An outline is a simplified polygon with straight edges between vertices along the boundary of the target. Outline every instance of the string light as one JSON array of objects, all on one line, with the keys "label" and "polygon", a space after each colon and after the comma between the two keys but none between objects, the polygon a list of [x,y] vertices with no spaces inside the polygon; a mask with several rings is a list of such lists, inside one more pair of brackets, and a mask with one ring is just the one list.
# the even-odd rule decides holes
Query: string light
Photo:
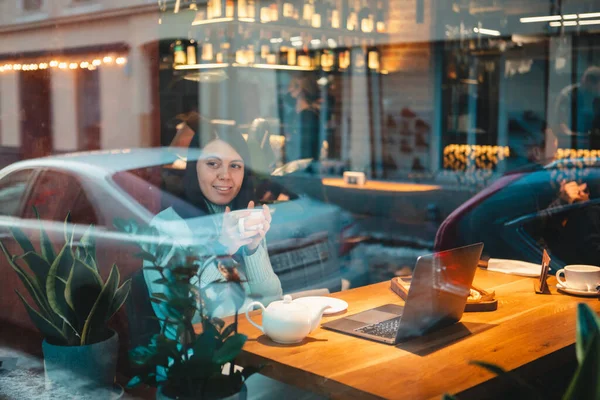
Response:
[{"label": "string light", "polygon": [[0,66],[0,73],[11,71],[29,71],[46,70],[50,68],[56,68],[64,70],[69,69],[73,70],[82,69],[95,70],[102,65],[112,65],[116,63],[117,65],[122,66],[127,63],[127,58],[123,56],[115,57],[108,55],[101,58],[82,60],[61,60],[51,59],[47,61],[43,61],[34,63],[23,64],[19,63],[6,63]]}]

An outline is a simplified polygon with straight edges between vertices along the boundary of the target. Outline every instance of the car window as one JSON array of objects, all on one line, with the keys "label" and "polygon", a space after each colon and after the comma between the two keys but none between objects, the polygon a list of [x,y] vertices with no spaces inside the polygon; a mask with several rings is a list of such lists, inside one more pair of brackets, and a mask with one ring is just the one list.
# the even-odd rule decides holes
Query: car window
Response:
[{"label": "car window", "polygon": [[66,173],[50,169],[43,172],[36,180],[24,212],[25,218],[36,218],[33,208],[37,208],[41,219],[51,221],[63,221],[70,211],[71,216],[71,222],[75,224],[90,225],[90,224],[99,225],[96,211],[86,195],[84,189],[76,178]]},{"label": "car window", "polygon": [[18,216],[19,211],[23,201],[26,190],[28,187],[28,182],[32,174],[33,170],[21,170],[9,174],[0,181],[0,215],[5,216]]}]

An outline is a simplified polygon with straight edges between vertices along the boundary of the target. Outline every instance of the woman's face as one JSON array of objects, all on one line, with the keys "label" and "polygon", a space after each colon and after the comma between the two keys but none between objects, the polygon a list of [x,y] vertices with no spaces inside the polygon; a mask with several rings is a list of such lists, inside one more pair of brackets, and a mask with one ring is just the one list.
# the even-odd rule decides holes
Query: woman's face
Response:
[{"label": "woman's face", "polygon": [[215,204],[224,205],[231,203],[240,191],[244,176],[244,163],[241,156],[227,143],[217,139],[207,144],[202,151],[202,155],[197,164],[197,170],[199,185],[202,192],[206,199]]}]

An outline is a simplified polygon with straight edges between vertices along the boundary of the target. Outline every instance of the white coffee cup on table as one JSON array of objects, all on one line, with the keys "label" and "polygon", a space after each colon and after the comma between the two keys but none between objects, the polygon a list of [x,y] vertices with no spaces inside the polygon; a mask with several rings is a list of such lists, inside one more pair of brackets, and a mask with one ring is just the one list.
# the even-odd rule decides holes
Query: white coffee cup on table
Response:
[{"label": "white coffee cup on table", "polygon": [[238,229],[241,234],[251,231],[258,231],[264,227],[265,218],[263,208],[257,208],[253,209],[246,209],[236,210],[231,212],[232,215],[237,218],[238,224]]},{"label": "white coffee cup on table", "polygon": [[[597,286],[600,285],[600,267],[588,265],[569,265],[562,269],[556,272],[556,280],[565,288],[586,291],[596,291]],[[563,273],[565,276],[565,281],[560,277]]]}]

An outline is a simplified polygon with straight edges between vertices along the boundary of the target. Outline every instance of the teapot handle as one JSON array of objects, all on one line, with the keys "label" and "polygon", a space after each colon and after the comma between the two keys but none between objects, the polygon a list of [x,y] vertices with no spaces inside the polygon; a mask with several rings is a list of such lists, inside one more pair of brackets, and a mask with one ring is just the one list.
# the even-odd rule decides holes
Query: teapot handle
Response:
[{"label": "teapot handle", "polygon": [[263,327],[254,322],[249,315],[249,312],[252,311],[254,306],[257,305],[261,308],[264,314],[265,308],[262,303],[255,301],[249,304],[246,310],[245,314],[248,321],[254,326],[262,332],[265,333]]}]

